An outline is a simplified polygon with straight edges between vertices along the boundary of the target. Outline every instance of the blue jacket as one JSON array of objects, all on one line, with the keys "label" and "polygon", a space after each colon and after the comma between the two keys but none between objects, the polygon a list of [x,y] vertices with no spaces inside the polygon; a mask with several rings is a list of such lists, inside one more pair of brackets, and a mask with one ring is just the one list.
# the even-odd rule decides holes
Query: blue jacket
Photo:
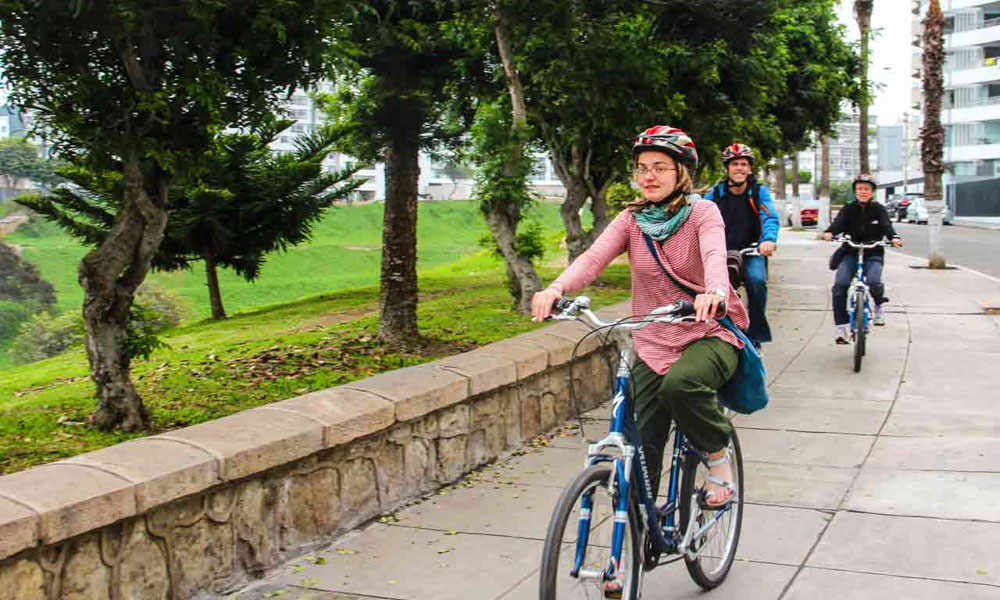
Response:
[{"label": "blue jacket", "polygon": [[[780,226],[778,215],[774,207],[772,196],[768,187],[759,184],[751,180],[748,188],[751,192],[748,196],[751,206],[757,213],[759,217],[759,242],[769,241],[776,243]],[[717,198],[721,199],[726,194],[726,182],[722,181],[705,194],[704,198],[717,202]]]}]

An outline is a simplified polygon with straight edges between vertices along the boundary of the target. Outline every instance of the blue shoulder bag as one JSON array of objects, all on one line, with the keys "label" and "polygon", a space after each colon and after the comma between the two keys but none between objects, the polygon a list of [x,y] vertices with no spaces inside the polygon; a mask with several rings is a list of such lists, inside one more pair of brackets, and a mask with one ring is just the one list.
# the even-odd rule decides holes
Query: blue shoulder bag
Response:
[{"label": "blue shoulder bag", "polygon": [[[759,353],[745,333],[734,324],[730,318],[727,316],[717,320],[720,324],[731,332],[744,343],[740,351],[739,364],[735,373],[726,384],[717,390],[719,402],[737,413],[750,414],[767,406],[768,400],[766,369]],[[653,241],[648,235],[643,234],[647,247],[661,269],[672,282],[694,298],[695,292],[675,279],[662,263],[655,249]]]}]

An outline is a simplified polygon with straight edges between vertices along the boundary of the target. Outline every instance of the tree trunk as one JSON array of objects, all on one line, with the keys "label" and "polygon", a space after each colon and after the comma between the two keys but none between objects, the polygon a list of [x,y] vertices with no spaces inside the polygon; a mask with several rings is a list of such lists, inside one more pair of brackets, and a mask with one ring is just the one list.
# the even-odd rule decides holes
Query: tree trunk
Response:
[{"label": "tree trunk", "polygon": [[831,223],[831,199],[829,173],[829,152],[830,148],[828,135],[821,138],[821,172],[819,196],[819,204],[817,228],[819,232],[823,232]]},{"label": "tree trunk", "polygon": [[854,9],[860,33],[860,71],[861,101],[859,105],[859,118],[860,140],[859,148],[861,164],[861,173],[871,173],[869,161],[868,128],[868,115],[869,93],[868,73],[870,24],[874,0],[855,0]]},{"label": "tree trunk", "polygon": [[796,228],[802,228],[801,213],[801,204],[799,190],[799,167],[798,152],[792,153],[792,171],[791,175],[792,195],[792,204],[791,213],[793,226]]},{"label": "tree trunk", "polygon": [[124,432],[150,428],[150,416],[130,378],[130,359],[126,346],[126,333],[130,310],[135,292],[147,274],[152,260],[162,240],[167,220],[167,183],[154,175],[143,176],[140,170],[138,155],[134,150],[124,163],[124,191],[123,206],[107,238],[96,248],[86,254],[79,265],[79,281],[84,290],[83,316],[87,329],[87,352],[91,375],[96,387],[98,402],[92,421],[99,428],[108,430],[120,427]]},{"label": "tree trunk", "polygon": [[942,39],[943,17],[938,0],[931,0],[924,22],[923,47],[923,87],[925,100],[924,119],[921,150],[924,175],[924,193],[928,216],[929,251],[928,266],[933,269],[943,269],[947,264],[940,246],[940,230],[942,223],[943,196],[942,189],[944,128],[941,123],[941,114],[943,89],[942,65],[944,58]]},{"label": "tree trunk", "polygon": [[217,273],[217,265],[214,256],[214,252],[209,248],[204,251],[207,285],[209,293],[212,316],[212,320],[223,320],[227,316],[223,305]]},{"label": "tree trunk", "polygon": [[567,181],[563,181],[566,195],[560,209],[561,216],[566,234],[566,242],[568,255],[567,262],[571,263],[587,249],[591,242],[590,236],[584,229],[580,215],[581,210],[589,197],[586,184],[581,178],[573,177]]},{"label": "tree trunk", "polygon": [[394,344],[404,343],[418,338],[417,316],[418,286],[416,269],[417,253],[417,201],[419,168],[418,159],[419,145],[417,132],[399,128],[394,133],[386,151],[385,174],[385,205],[383,219],[383,239],[380,282],[380,320],[379,339]]},{"label": "tree trunk", "polygon": [[781,225],[784,226],[787,222],[788,208],[786,194],[786,171],[784,162],[785,156],[778,156],[774,172],[774,186],[773,191]]},{"label": "tree trunk", "polygon": [[[483,208],[485,217],[493,238],[505,260],[510,291],[513,298],[515,310],[525,314],[530,313],[532,297],[541,289],[541,282],[529,257],[521,255],[517,250],[516,243],[517,231],[522,215],[520,198],[508,197],[503,199],[498,198]],[[512,119],[510,134],[512,143],[509,156],[504,167],[504,175],[509,178],[515,177],[517,165],[524,160],[524,148],[523,139],[527,125],[527,111],[522,84],[514,62],[506,16],[499,3],[492,6],[494,31],[512,106]]]}]

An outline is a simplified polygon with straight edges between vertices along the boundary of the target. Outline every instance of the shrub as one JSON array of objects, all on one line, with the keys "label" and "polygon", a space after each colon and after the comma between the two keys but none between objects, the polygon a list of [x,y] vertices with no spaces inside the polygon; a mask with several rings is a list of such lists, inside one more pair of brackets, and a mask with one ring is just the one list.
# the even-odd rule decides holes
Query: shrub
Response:
[{"label": "shrub", "polygon": [[616,214],[624,210],[627,203],[637,200],[640,196],[639,191],[633,187],[628,183],[618,182],[609,186],[605,195],[606,202],[613,213]]},{"label": "shrub", "polygon": [[8,353],[15,364],[24,364],[44,359],[61,353],[74,346],[81,344],[87,337],[81,314],[68,313],[55,317],[46,312],[35,315],[20,325],[19,332]]},{"label": "shrub", "polygon": [[[160,286],[147,282],[139,288],[130,311],[130,318],[126,332],[126,354],[131,358],[148,358],[156,349],[167,346],[155,335],[164,329],[178,325],[185,312],[184,306],[176,296]],[[54,317],[47,313],[41,313],[21,324],[17,336],[8,352],[13,362],[23,364],[54,356],[82,343],[86,338],[86,329],[80,313],[69,313]]]}]

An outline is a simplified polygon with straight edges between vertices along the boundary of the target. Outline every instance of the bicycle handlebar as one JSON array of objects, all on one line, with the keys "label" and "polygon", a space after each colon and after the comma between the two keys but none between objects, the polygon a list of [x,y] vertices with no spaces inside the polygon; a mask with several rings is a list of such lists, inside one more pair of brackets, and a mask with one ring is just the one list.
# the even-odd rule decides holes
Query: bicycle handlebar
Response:
[{"label": "bicycle handlebar", "polygon": [[744,256],[760,256],[759,248],[758,247],[758,243],[753,243],[752,245],[739,251],[740,254]]},{"label": "bicycle handlebar", "polygon": [[887,247],[891,246],[891,242],[887,242],[883,240],[867,244],[853,242],[849,235],[843,235],[835,238],[831,241],[845,243],[851,247],[858,249],[872,249],[878,247]]},{"label": "bicycle handlebar", "polygon": [[574,299],[564,298],[557,300],[552,307],[559,310],[559,314],[550,315],[549,319],[561,321],[578,320],[595,329],[608,328],[629,331],[635,331],[655,322],[672,324],[682,322],[695,322],[695,311],[693,303],[689,300],[681,300],[662,307],[656,308],[647,315],[639,317],[637,321],[629,322],[620,321],[611,323],[603,322],[590,308],[590,299],[586,296],[579,296]]}]

